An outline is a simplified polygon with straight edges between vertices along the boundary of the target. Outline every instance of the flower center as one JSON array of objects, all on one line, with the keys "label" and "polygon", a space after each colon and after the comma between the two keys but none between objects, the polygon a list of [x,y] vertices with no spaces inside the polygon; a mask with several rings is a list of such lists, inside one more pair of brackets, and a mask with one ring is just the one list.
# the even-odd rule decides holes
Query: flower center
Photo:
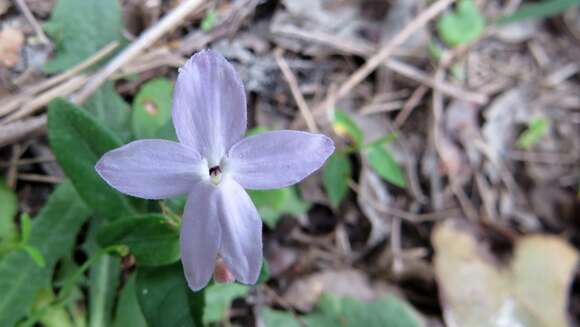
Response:
[{"label": "flower center", "polygon": [[215,166],[210,168],[209,169],[209,173],[211,182],[215,185],[217,185],[220,183],[222,176],[222,171],[220,167],[221,166]]}]

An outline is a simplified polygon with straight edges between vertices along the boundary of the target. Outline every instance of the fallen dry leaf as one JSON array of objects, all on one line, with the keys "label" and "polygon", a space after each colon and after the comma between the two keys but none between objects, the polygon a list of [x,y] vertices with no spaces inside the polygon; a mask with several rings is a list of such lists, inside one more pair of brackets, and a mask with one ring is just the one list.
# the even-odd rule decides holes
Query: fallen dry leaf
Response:
[{"label": "fallen dry leaf", "polygon": [[10,68],[16,65],[20,60],[20,52],[24,44],[24,35],[20,30],[12,28],[4,28],[0,33],[0,65],[4,67]]},{"label": "fallen dry leaf", "polygon": [[0,0],[0,15],[2,15],[7,11],[10,6],[10,1],[6,0]]},{"label": "fallen dry leaf", "polygon": [[515,242],[513,259],[506,267],[501,265],[491,253],[478,241],[473,233],[453,222],[449,222],[438,226],[434,231],[432,237],[435,250],[435,268],[444,310],[444,319],[448,326],[493,327],[560,327],[568,326],[566,310],[568,294],[573,274],[578,258],[577,252],[568,244],[559,237],[544,235],[525,236]]},{"label": "fallen dry leaf", "polygon": [[382,284],[372,284],[364,273],[360,271],[352,269],[345,269],[343,270],[329,270],[314,274],[298,280],[293,283],[285,293],[283,297],[286,302],[296,308],[303,311],[310,311],[318,302],[320,296],[324,293],[331,293],[338,296],[348,296],[363,301],[371,301],[379,298],[389,293],[386,285]]}]

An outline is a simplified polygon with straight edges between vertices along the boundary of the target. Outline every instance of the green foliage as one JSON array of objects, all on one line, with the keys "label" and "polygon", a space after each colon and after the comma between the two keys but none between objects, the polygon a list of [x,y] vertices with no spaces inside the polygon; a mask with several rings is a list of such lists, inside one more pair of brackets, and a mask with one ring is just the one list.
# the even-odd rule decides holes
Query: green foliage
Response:
[{"label": "green foliage", "polygon": [[70,178],[78,193],[97,215],[113,220],[120,217],[131,215],[135,211],[129,203],[128,198],[110,187],[97,173],[94,167],[98,160],[104,153],[121,145],[114,135],[80,108],[62,99],[56,99],[49,104],[48,123],[48,133],[49,141],[55,156],[66,175]]},{"label": "green foliage", "polygon": [[[45,327],[70,327],[74,326],[68,314],[64,308],[60,307],[51,307],[41,317],[39,322]],[[50,305],[55,299],[55,294],[51,288],[44,288],[39,291],[37,295],[36,300],[32,307],[33,310],[38,310],[46,306],[50,306]]]},{"label": "green foliage", "polygon": [[135,279],[135,275],[131,275],[121,292],[119,298],[115,312],[115,317],[113,327],[146,327],[147,324],[139,306],[136,293]]},{"label": "green foliage", "polygon": [[181,263],[177,263],[170,265],[150,268],[144,267],[139,267],[137,271],[136,284],[137,297],[142,311],[146,319],[148,326],[178,327],[184,326],[199,327],[203,326],[202,318],[204,305],[204,291],[192,292],[187,285],[184,276]]},{"label": "green foliage", "polygon": [[210,323],[223,321],[226,318],[232,301],[236,298],[244,296],[249,292],[250,288],[249,286],[232,283],[230,284],[223,284],[215,283],[205,288],[205,306],[203,314],[203,321],[206,325]]},{"label": "green foliage", "polygon": [[179,245],[179,231],[177,226],[175,226],[171,220],[162,215],[156,214],[147,215],[128,218],[115,221],[104,226],[99,231],[97,237],[99,244],[106,246],[121,244],[128,246],[130,251],[135,257],[139,264],[153,266],[169,264],[178,261],[180,256]]},{"label": "green foliage", "polygon": [[42,268],[46,266],[46,262],[41,252],[36,248],[32,246],[26,244],[22,246],[22,250],[24,250],[33,260],[38,266]]},{"label": "green foliage", "polygon": [[69,183],[65,183],[58,187],[48,201],[43,209],[33,221],[31,227],[29,244],[40,251],[46,262],[44,267],[39,266],[25,253],[21,251],[13,251],[4,256],[0,262],[0,314],[0,326],[13,326],[16,321],[23,317],[32,303],[38,291],[49,283],[53,268],[58,259],[70,253],[77,233],[89,213],[83,202]]},{"label": "green foliage", "polygon": [[545,0],[543,1],[526,4],[512,14],[506,17],[500,18],[497,22],[499,25],[513,23],[529,19],[536,19],[547,18],[564,12],[573,6],[580,4],[580,0]]},{"label": "green foliage", "polygon": [[[342,298],[328,294],[324,294],[321,299],[317,309],[313,312],[300,318],[306,326],[329,327],[339,326],[348,327],[356,327],[360,326],[371,327],[418,327],[424,325],[410,306],[397,298],[393,296],[388,296],[370,303],[364,303],[351,298]],[[298,327],[303,325],[291,314],[286,312],[269,309],[263,310],[263,316],[266,327]]]},{"label": "green foliage", "polygon": [[50,20],[44,27],[56,46],[56,56],[44,66],[44,70],[48,73],[53,73],[65,70],[70,67],[81,62],[111,42],[116,41],[122,41],[122,34],[123,25],[121,9],[118,0],[58,0],[53,10]]},{"label": "green foliage", "polygon": [[129,126],[131,112],[129,106],[117,92],[113,83],[110,81],[104,84],[89,98],[84,106],[100,124],[112,131],[120,140],[125,142],[131,139],[131,132]]},{"label": "green foliage", "polygon": [[21,242],[25,244],[29,241],[30,237],[31,229],[32,226],[30,217],[27,213],[23,213],[20,220],[21,224]]},{"label": "green foliage", "polygon": [[257,282],[257,284],[261,284],[267,282],[270,277],[270,271],[269,266],[265,258],[264,258],[262,262],[262,266],[260,272]]},{"label": "green foliage", "polygon": [[323,184],[332,206],[336,208],[339,206],[348,192],[348,182],[352,174],[352,169],[350,161],[346,154],[339,152],[335,152],[328,160],[324,166],[323,175]]},{"label": "green foliage", "polygon": [[16,194],[6,185],[2,179],[0,179],[0,241],[9,241],[13,240],[15,236],[15,232],[14,217],[18,210],[18,204]]},{"label": "green foliage", "polygon": [[299,216],[304,214],[307,212],[311,205],[303,201],[299,196],[295,187],[288,187],[288,188],[269,190],[248,190],[249,195],[257,208],[264,223],[271,228],[274,228],[282,215],[287,214]]},{"label": "green foliage", "polygon": [[111,325],[113,310],[113,306],[119,281],[120,259],[106,253],[110,252],[99,247],[96,238],[98,230],[104,223],[104,219],[92,219],[85,247],[91,261],[89,276],[89,316],[88,327],[107,327]]},{"label": "green foliage", "polygon": [[549,129],[550,125],[550,121],[546,118],[541,117],[537,117],[530,120],[527,128],[519,137],[517,141],[517,146],[525,150],[529,150],[541,140],[547,133]]},{"label": "green foliage", "polygon": [[336,134],[349,137],[355,146],[362,145],[364,142],[364,135],[362,130],[355,121],[350,118],[344,111],[336,110],[334,114],[334,120],[333,127]]},{"label": "green foliage", "polygon": [[387,181],[397,186],[404,188],[407,184],[405,176],[402,169],[389,152],[383,148],[382,144],[377,144],[368,148],[367,156],[369,163],[380,176]]},{"label": "green foliage", "polygon": [[142,86],[135,98],[133,104],[132,123],[132,127],[135,137],[139,139],[154,138],[159,138],[161,129],[171,120],[171,110],[173,87],[172,82],[166,79],[160,78],[149,81]]},{"label": "green foliage", "polygon": [[115,299],[115,292],[117,287],[119,276],[120,262],[119,258],[114,257],[110,255],[104,255],[95,262],[90,269],[89,292],[89,327],[105,327],[110,326],[113,306]]},{"label": "green foliage", "polygon": [[442,15],[437,22],[437,29],[438,33],[444,42],[449,46],[454,47],[460,45],[469,43],[477,39],[483,32],[485,28],[485,21],[478,8],[473,0],[460,0],[458,3],[454,12]]},{"label": "green foliage", "polygon": [[217,19],[218,16],[216,11],[212,9],[210,9],[204,18],[201,23],[201,28],[204,32],[208,32],[212,30],[216,23]]}]

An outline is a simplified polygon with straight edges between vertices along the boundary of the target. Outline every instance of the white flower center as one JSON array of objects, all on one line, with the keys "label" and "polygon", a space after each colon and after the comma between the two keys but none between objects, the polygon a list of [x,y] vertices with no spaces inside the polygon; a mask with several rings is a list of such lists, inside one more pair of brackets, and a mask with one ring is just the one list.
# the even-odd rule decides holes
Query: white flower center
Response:
[{"label": "white flower center", "polygon": [[220,182],[222,178],[222,169],[219,167],[221,166],[216,166],[209,168],[210,181],[215,185],[218,185]]}]

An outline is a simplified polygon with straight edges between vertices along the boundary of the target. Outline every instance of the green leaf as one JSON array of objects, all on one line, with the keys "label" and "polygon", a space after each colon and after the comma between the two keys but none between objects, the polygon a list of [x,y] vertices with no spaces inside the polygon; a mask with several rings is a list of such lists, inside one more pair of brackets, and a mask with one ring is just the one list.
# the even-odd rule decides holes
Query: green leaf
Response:
[{"label": "green leaf", "polygon": [[214,9],[210,9],[207,14],[204,18],[201,23],[201,29],[205,32],[209,32],[214,26],[217,20],[217,13]]},{"label": "green leaf", "polygon": [[557,15],[564,12],[574,6],[580,4],[580,0],[546,0],[538,2],[526,4],[512,14],[506,17],[501,18],[496,22],[501,25],[506,24],[513,23],[529,19],[537,19],[546,18]]},{"label": "green leaf", "polygon": [[101,125],[107,128],[115,134],[121,141],[126,142],[131,139],[130,120],[131,111],[129,106],[117,92],[113,83],[110,81],[102,85],[87,101],[84,106]]},{"label": "green leaf", "polygon": [[113,327],[146,327],[147,324],[139,306],[136,293],[135,279],[135,275],[131,275],[121,292],[117,306]]},{"label": "green leaf", "polygon": [[294,187],[288,187],[288,188],[269,190],[247,190],[250,196],[258,210],[262,219],[267,226],[274,228],[278,222],[281,216],[285,214],[302,215],[310,208],[310,204],[306,203],[300,199]]},{"label": "green leaf", "polygon": [[46,262],[41,252],[36,248],[32,246],[28,245],[23,245],[22,248],[35,262],[38,266],[42,268],[46,266]]},{"label": "green leaf", "polygon": [[301,198],[296,187],[288,188],[289,195],[286,201],[285,208],[281,211],[285,214],[288,214],[296,216],[300,216],[305,214],[311,208],[312,204],[305,201]]},{"label": "green leaf", "polygon": [[[300,317],[306,326],[329,327],[341,326],[344,327],[356,327],[360,326],[371,327],[417,327],[424,326],[424,324],[417,314],[408,304],[393,296],[388,296],[372,302],[366,303],[347,297],[342,298],[329,294],[323,294],[316,310],[310,314]],[[292,314],[277,310],[265,309],[262,314],[266,327],[294,327],[302,326]]]},{"label": "green leaf", "polygon": [[203,327],[202,319],[204,304],[204,291],[192,292],[187,285],[182,268],[181,263],[177,263],[170,265],[151,268],[143,267],[139,267],[137,271],[136,284],[137,297],[142,311],[146,319],[148,326],[180,327],[182,326]]},{"label": "green leaf", "polygon": [[262,284],[266,282],[267,282],[270,277],[270,271],[269,266],[265,258],[263,258],[262,264],[259,276],[256,284]]},{"label": "green leaf", "polygon": [[257,126],[247,131],[246,134],[247,137],[259,134],[265,132],[269,131],[269,129],[265,127],[261,126]]},{"label": "green leaf", "polygon": [[364,134],[362,130],[355,121],[350,118],[344,111],[336,110],[334,114],[334,121],[333,126],[334,130],[337,135],[346,136],[352,140],[355,145],[362,145],[364,142]]},{"label": "green leaf", "polygon": [[78,231],[90,212],[72,187],[68,182],[58,187],[49,199],[42,211],[33,219],[29,244],[39,250],[46,262],[46,266],[42,269],[32,260],[28,254],[22,251],[13,251],[4,256],[0,262],[0,313],[0,326],[13,326],[16,321],[23,317],[32,303],[38,291],[49,283],[53,268],[58,259],[64,256],[71,251]]},{"label": "green leaf", "polygon": [[166,79],[161,78],[149,81],[142,86],[135,98],[133,102],[132,125],[133,132],[136,138],[140,139],[153,138],[159,138],[160,131],[171,119],[171,110],[173,87],[173,83]]},{"label": "green leaf", "polygon": [[517,141],[517,146],[525,150],[529,150],[541,140],[547,133],[549,129],[550,125],[550,121],[546,118],[541,117],[537,117],[530,120],[527,128],[519,137]]},{"label": "green leaf", "polygon": [[460,0],[458,3],[454,12],[442,15],[437,22],[437,31],[444,42],[449,46],[454,47],[460,45],[469,43],[477,39],[483,32],[485,28],[485,21],[477,6],[473,0]]},{"label": "green leaf", "polygon": [[407,184],[405,176],[402,169],[392,156],[388,151],[384,149],[382,145],[376,145],[369,148],[367,153],[367,157],[369,162],[372,167],[382,178],[391,183],[397,186],[404,188]]},{"label": "green leaf", "polygon": [[79,63],[113,41],[123,41],[122,34],[123,24],[121,8],[117,0],[58,0],[53,10],[50,20],[44,27],[56,46],[56,56],[45,65],[44,70],[48,73],[59,72]]},{"label": "green leaf", "polygon": [[63,170],[70,179],[81,197],[97,215],[112,219],[133,214],[134,210],[129,203],[128,198],[110,187],[96,172],[95,165],[100,157],[109,150],[119,147],[121,143],[105,128],[100,125],[83,110],[62,99],[56,99],[49,104],[48,123],[48,133],[49,141],[55,156]]},{"label": "green leaf", "polygon": [[91,265],[89,275],[89,316],[88,327],[107,327],[111,325],[113,310],[113,306],[119,281],[120,258],[110,255],[101,253],[102,249],[99,248],[96,238],[97,232],[104,223],[104,220],[98,218],[92,220],[85,246],[85,248],[89,255],[89,260],[92,258],[97,258],[95,262]]},{"label": "green leaf", "polygon": [[323,170],[323,184],[331,204],[335,209],[339,206],[346,195],[348,191],[348,181],[351,177],[352,173],[352,169],[350,161],[347,155],[339,152],[335,152],[326,163]]},{"label": "green leaf", "polygon": [[14,217],[18,210],[18,204],[16,194],[6,185],[2,179],[0,179],[0,241],[9,241],[14,239],[16,235],[16,230],[14,222]]},{"label": "green leaf", "polygon": [[[44,327],[70,327],[74,326],[65,308],[58,306],[53,306],[48,308],[42,316],[39,321]],[[52,288],[47,287],[40,290],[37,295],[34,303],[32,307],[33,311],[36,310],[41,310],[46,307],[51,305],[52,302],[56,300],[56,298]]]},{"label": "green leaf", "polygon": [[282,215],[282,210],[287,200],[288,194],[287,189],[276,189],[272,190],[247,190],[254,204],[258,210],[263,221],[269,228],[274,228]]},{"label": "green leaf", "polygon": [[135,257],[139,264],[153,266],[169,264],[178,261],[180,256],[179,239],[179,230],[177,226],[173,225],[171,220],[162,215],[156,214],[147,215],[121,219],[108,224],[104,226],[99,230],[97,238],[99,243],[104,247],[109,245],[122,244],[128,246],[130,251]]},{"label": "green leaf", "polygon": [[265,327],[303,327],[299,322],[291,313],[283,311],[270,309],[271,308],[265,308],[262,312],[262,319],[263,317]]},{"label": "green leaf", "polygon": [[231,305],[231,302],[236,298],[244,296],[249,292],[250,288],[249,286],[242,285],[233,283],[229,284],[223,284],[215,283],[205,288],[205,305],[203,315],[203,323],[206,325],[213,322],[219,322],[227,318],[228,311]]},{"label": "green leaf", "polygon": [[31,226],[31,222],[30,217],[27,213],[23,213],[21,216],[21,243],[23,244],[27,244],[30,238]]},{"label": "green leaf", "polygon": [[118,282],[118,276],[120,265],[120,259],[109,255],[103,255],[91,268],[90,272],[89,291],[89,327],[105,327],[110,326],[115,293]]}]

